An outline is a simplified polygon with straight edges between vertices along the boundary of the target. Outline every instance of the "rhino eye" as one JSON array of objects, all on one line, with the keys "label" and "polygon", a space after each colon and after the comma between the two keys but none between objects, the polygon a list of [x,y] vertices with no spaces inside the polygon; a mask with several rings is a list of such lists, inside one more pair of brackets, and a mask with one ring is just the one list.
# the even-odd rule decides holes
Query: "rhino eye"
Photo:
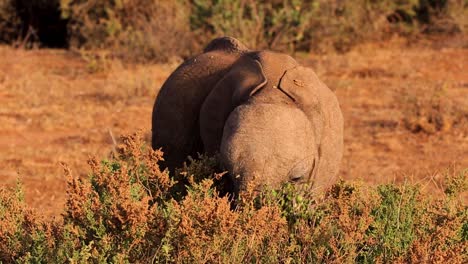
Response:
[{"label": "rhino eye", "polygon": [[290,176],[290,181],[293,182],[297,182],[301,180],[304,176],[305,175],[294,175]]},{"label": "rhino eye", "polygon": [[289,181],[292,182],[298,182],[305,178],[305,175],[307,175],[309,171],[309,169],[302,164],[299,166],[297,166],[291,170],[288,176],[289,176]]},{"label": "rhino eye", "polygon": [[313,169],[315,160],[307,159],[309,158],[305,158],[303,159],[298,161],[291,169],[288,174],[289,180],[291,182],[298,182],[303,180],[306,176],[310,174],[310,173]]}]

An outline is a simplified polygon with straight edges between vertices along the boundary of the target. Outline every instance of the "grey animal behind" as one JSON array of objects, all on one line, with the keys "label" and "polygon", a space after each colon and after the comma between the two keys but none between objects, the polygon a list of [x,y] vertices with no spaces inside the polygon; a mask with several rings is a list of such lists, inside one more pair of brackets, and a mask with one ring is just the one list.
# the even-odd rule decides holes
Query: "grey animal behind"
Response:
[{"label": "grey animal behind", "polygon": [[206,152],[211,155],[219,152],[223,167],[228,170],[235,192],[243,190],[250,181],[259,189],[266,185],[276,187],[285,182],[310,183],[314,189],[324,189],[336,180],[342,156],[343,142],[343,118],[336,96],[326,85],[322,83],[311,69],[301,66],[290,56],[269,51],[250,51],[236,39],[228,37],[214,39],[205,49],[204,52],[186,61],[175,70],[164,84],[157,98],[153,109],[152,128],[153,135],[152,144],[153,148],[161,147],[165,153],[165,165],[172,170],[183,163],[189,155]]}]

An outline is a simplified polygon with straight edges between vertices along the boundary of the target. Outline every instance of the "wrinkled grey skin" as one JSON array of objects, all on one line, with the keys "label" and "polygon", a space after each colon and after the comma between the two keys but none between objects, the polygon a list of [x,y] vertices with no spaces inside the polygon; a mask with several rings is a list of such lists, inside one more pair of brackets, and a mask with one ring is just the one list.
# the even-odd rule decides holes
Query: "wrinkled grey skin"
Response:
[{"label": "wrinkled grey skin", "polygon": [[343,118],[338,102],[334,94],[318,78],[312,70],[301,66],[288,55],[267,51],[250,51],[244,45],[234,38],[225,37],[213,40],[205,49],[203,53],[185,62],[175,70],[164,84],[157,98],[153,109],[152,128],[153,133],[152,144],[153,148],[163,147],[166,161],[164,165],[172,169],[182,164],[188,155],[205,152],[209,154],[219,153],[222,165],[230,172],[235,193],[244,190],[250,181],[257,189],[265,186],[276,187],[286,182],[310,183],[314,190],[329,187],[336,179],[342,155],[343,141]]}]

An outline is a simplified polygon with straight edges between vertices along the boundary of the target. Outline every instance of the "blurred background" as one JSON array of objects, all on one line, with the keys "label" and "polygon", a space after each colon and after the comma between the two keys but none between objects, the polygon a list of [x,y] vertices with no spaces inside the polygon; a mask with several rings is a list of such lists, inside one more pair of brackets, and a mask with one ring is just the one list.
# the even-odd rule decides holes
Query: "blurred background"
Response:
[{"label": "blurred background", "polygon": [[253,49],[270,49],[291,54],[302,64],[312,68],[337,95],[345,118],[345,150],[340,178],[361,181],[366,184],[399,183],[409,182],[422,185],[422,191],[443,196],[446,175],[456,176],[466,182],[468,163],[468,38],[468,0],[356,0],[352,1],[326,0],[176,0],[0,0],[0,184],[11,186],[19,179],[24,183],[27,203],[51,215],[59,214],[65,202],[65,175],[61,164],[67,164],[73,175],[86,177],[89,173],[88,157],[107,158],[121,135],[141,131],[150,139],[152,105],[158,91],[165,79],[183,60],[199,52],[211,39],[224,35],[236,37]]},{"label": "blurred background", "polygon": [[0,0],[0,41],[18,47],[26,48],[39,47],[81,49],[112,49],[112,56],[131,61],[151,61],[164,62],[175,56],[184,58],[199,50],[206,43],[214,37],[222,35],[230,35],[240,39],[251,48],[261,49],[265,48],[288,52],[326,52],[332,51],[345,52],[358,43],[365,41],[385,40],[396,34],[411,39],[423,35],[446,34],[461,34],[468,29],[468,0],[359,0],[353,1],[329,0],[263,0],[259,1],[249,0],[115,0],[103,1],[81,0]]}]

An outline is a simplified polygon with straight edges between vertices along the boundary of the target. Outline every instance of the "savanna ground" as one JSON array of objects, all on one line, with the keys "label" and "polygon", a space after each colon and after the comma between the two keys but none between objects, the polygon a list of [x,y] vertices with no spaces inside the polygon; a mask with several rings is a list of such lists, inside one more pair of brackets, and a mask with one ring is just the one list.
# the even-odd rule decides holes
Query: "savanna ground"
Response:
[{"label": "savanna ground", "polygon": [[[468,92],[467,60],[468,56],[468,0],[345,1],[337,0],[176,0],[93,1],[89,0],[0,0],[0,47],[0,224],[0,263],[448,263],[468,263]],[[323,193],[313,193],[300,186],[286,184],[275,190],[266,190],[256,194],[249,189],[232,202],[218,194],[223,182],[214,158],[193,159],[190,165],[171,175],[159,169],[161,153],[148,147],[152,105],[161,84],[183,59],[196,53],[213,38],[221,35],[235,36],[253,49],[270,49],[292,54],[303,64],[313,68],[324,82],[337,94],[345,117],[345,153],[340,175],[342,179]]]},{"label": "savanna ground", "polygon": [[[297,53],[295,57],[303,64],[313,68],[319,76],[337,95],[344,115],[345,123],[345,150],[340,176],[346,180],[359,181],[371,185],[387,183],[420,183],[423,191],[438,196],[443,195],[443,176],[447,170],[458,171],[468,169],[468,41],[464,35],[452,38],[442,38],[412,42],[397,37],[387,41],[361,44],[342,54],[331,53],[323,55]],[[152,105],[159,88],[178,63],[160,64],[123,64],[116,60],[102,59],[69,51],[48,49],[34,50],[15,49],[8,46],[0,46],[0,179],[2,185],[14,186],[19,179],[24,183],[26,203],[50,216],[57,216],[62,212],[66,199],[66,181],[62,163],[68,164],[74,175],[86,176],[89,172],[86,160],[92,156],[103,158],[112,153],[119,136],[141,130],[150,141]],[[462,195],[466,206],[467,192]]]}]

